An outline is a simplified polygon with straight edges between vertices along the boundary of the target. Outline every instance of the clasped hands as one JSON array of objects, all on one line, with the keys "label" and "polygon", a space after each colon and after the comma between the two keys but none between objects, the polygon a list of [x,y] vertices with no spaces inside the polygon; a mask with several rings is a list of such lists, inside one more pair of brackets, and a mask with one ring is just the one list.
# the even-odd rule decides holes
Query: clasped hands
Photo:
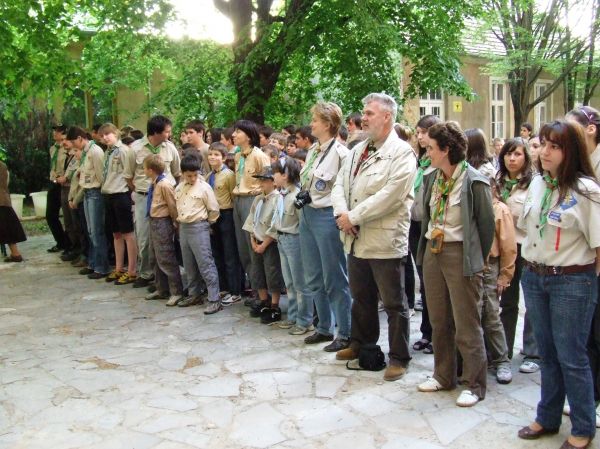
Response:
[{"label": "clasped hands", "polygon": [[336,217],[336,223],[339,230],[350,236],[357,237],[359,232],[359,228],[351,223],[347,212],[341,214]]}]

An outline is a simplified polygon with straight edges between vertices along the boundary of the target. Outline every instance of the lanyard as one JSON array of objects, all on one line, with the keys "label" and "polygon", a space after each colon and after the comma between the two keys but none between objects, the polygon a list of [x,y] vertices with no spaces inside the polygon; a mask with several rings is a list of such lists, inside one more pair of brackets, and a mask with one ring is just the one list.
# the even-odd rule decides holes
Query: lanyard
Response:
[{"label": "lanyard", "polygon": [[[307,170],[303,170],[303,174],[301,176],[301,185],[304,185],[308,179],[313,165],[320,152],[315,150],[311,156],[311,160],[308,162],[310,163],[305,166]],[[317,164],[315,170],[318,168],[325,159],[336,141],[334,137],[331,142],[323,154],[323,155]],[[311,184],[312,186],[312,178],[314,178],[314,170],[312,170]],[[310,190],[310,186],[305,190]]]}]

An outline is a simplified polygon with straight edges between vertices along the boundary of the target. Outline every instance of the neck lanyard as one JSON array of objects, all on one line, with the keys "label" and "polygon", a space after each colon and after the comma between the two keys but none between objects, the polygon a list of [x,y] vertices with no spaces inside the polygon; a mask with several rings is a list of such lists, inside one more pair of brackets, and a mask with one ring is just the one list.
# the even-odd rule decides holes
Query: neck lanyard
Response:
[{"label": "neck lanyard", "polygon": [[[314,177],[314,170],[312,170],[312,164],[313,165],[320,152],[316,148],[311,156],[311,160],[309,162],[306,166],[306,170],[303,170],[303,173],[301,177],[301,185],[305,184],[311,174],[310,175],[311,169],[312,171],[311,183],[312,185],[312,177]],[[315,170],[318,168],[327,156],[336,141],[334,137],[326,150],[317,164]],[[310,190],[310,185],[309,187],[307,190]],[[320,148],[320,144],[319,146],[317,148]]]},{"label": "neck lanyard", "polygon": [[437,192],[438,197],[432,217],[432,221],[445,222],[445,218],[449,196],[452,191],[457,179],[460,177],[467,167],[467,162],[463,160],[461,164],[461,169],[459,173],[456,177],[453,176],[445,182],[443,178],[443,173],[441,169],[436,180]]},{"label": "neck lanyard", "polygon": [[543,176],[546,186],[542,200],[541,207],[539,222],[540,233],[540,237],[543,237],[544,228],[547,223],[548,215],[550,208],[552,194],[554,190],[558,187],[558,179],[552,178],[547,172]]}]

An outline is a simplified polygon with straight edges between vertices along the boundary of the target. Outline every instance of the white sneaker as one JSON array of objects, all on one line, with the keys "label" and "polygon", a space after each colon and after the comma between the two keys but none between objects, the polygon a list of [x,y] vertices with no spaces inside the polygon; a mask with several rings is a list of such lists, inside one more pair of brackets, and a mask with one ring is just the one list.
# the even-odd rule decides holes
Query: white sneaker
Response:
[{"label": "white sneaker", "polygon": [[289,329],[295,326],[295,322],[287,320],[285,320],[277,323],[277,327],[278,327],[281,329]]},{"label": "white sneaker", "polygon": [[171,295],[166,303],[166,306],[174,306],[178,304],[183,298],[183,296],[181,295]]},{"label": "white sneaker", "polygon": [[[562,413],[567,416],[570,416],[571,408],[570,410],[570,406],[567,401],[563,407],[563,411]],[[596,413],[598,417],[598,409],[596,412]]]},{"label": "white sneaker", "polygon": [[502,365],[497,368],[496,377],[498,383],[501,384],[509,384],[512,380],[512,374],[511,370],[509,366]]},{"label": "white sneaker", "polygon": [[224,297],[221,301],[222,306],[227,307],[241,301],[241,296],[237,295],[229,295]]},{"label": "white sneaker", "polygon": [[444,389],[443,388],[442,385],[435,379],[432,377],[428,377],[426,381],[418,385],[417,390],[423,392],[436,392]]},{"label": "white sneaker", "polygon": [[147,294],[145,297],[146,300],[155,300],[166,299],[166,296],[161,293],[157,291],[154,291],[154,292]]},{"label": "white sneaker", "polygon": [[525,360],[521,365],[519,369],[520,373],[526,373],[528,374],[537,372],[540,368],[539,364],[535,362],[529,360]]},{"label": "white sneaker", "polygon": [[455,404],[461,407],[471,407],[478,403],[479,401],[479,397],[475,394],[473,393],[469,390],[463,390],[460,395],[457,399]]}]

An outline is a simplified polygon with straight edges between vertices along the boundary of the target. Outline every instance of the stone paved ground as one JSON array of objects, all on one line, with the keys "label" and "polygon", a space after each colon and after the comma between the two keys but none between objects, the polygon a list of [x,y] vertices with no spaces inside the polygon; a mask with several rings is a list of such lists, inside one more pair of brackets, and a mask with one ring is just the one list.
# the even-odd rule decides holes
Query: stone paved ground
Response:
[{"label": "stone paved ground", "polygon": [[[21,246],[28,262],[18,265],[0,264],[0,448],[133,448],[137,449],[222,448],[326,448],[384,449],[484,448],[558,448],[571,428],[566,421],[559,435],[536,443],[518,440],[516,430],[530,421],[539,393],[539,375],[516,375],[512,384],[500,387],[490,375],[488,397],[474,408],[464,410],[453,405],[458,392],[418,393],[415,386],[432,372],[433,357],[416,353],[406,378],[392,383],[382,382],[382,373],[352,372],[319,347],[304,346],[302,338],[288,335],[285,331],[262,325],[249,318],[245,307],[241,304],[206,318],[200,308],[166,308],[163,302],[144,302],[140,291],[81,278],[75,270],[44,250],[51,245],[48,237],[38,237]],[[419,313],[413,318],[411,342],[418,338]],[[519,359],[512,361],[516,372]]]}]

